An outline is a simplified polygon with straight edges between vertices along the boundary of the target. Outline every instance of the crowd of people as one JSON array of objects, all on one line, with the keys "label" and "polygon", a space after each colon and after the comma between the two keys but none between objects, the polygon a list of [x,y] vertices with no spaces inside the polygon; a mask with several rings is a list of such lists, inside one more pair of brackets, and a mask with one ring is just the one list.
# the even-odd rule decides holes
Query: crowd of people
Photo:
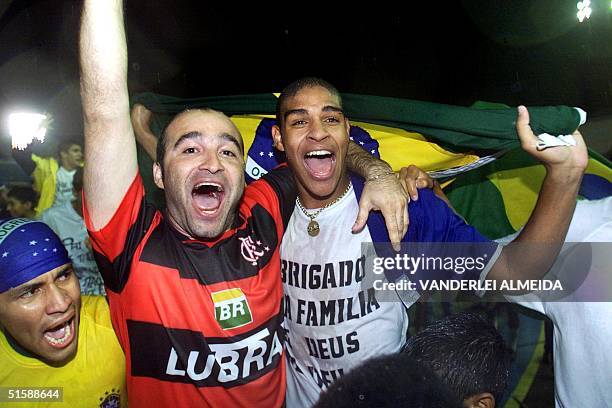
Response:
[{"label": "crowd of people", "polygon": [[[84,143],[60,143],[57,158],[40,157],[30,151],[14,151],[14,158],[32,178],[32,186],[14,186],[6,191],[8,217],[0,221],[0,386],[6,388],[62,388],[61,400],[68,406],[182,406],[330,407],[334,406],[493,407],[501,403],[509,381],[512,352],[490,321],[476,313],[457,313],[433,322],[408,339],[408,311],[424,294],[414,291],[397,291],[396,301],[383,301],[367,279],[363,245],[372,242],[389,243],[381,251],[387,255],[409,243],[462,244],[458,257],[487,259],[478,272],[453,275],[454,279],[495,282],[540,279],[555,261],[570,227],[580,183],[589,156],[579,131],[574,132],[575,146],[538,149],[526,107],[519,107],[515,126],[523,149],[545,165],[546,174],[535,209],[522,231],[503,244],[488,240],[452,210],[438,185],[413,166],[398,178],[388,165],[349,141],[349,125],[338,89],[320,78],[302,78],[290,84],[280,93],[272,134],[275,148],[286,155],[287,163],[245,187],[244,143],[239,130],[224,113],[210,109],[189,109],[176,115],[157,139],[147,126],[152,113],[138,105],[131,111],[127,86],[127,53],[122,0],[84,0],[80,32],[81,94],[84,118]],[[155,185],[164,191],[166,208],[160,209],[147,202],[137,163],[136,141],[152,156]],[[567,390],[572,367],[569,346],[555,351],[555,367]],[[588,398],[589,406],[603,406],[611,395],[603,384],[611,378],[605,372]],[[555,319],[557,333],[571,330],[561,316],[569,311],[532,306]],[[570,392],[557,393],[557,406],[577,406]],[[527,303],[530,299],[509,296],[510,301]],[[596,313],[610,314],[607,305]],[[543,246],[523,245],[534,242],[547,243]]]}]

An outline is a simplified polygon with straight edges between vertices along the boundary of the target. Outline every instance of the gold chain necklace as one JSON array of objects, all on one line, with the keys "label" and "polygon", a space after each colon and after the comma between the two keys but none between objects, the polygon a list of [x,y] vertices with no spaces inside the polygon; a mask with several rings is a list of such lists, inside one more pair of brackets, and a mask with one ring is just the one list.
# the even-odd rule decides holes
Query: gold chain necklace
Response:
[{"label": "gold chain necklace", "polygon": [[298,195],[296,202],[298,206],[301,210],[310,220],[307,227],[307,231],[310,236],[314,237],[318,235],[320,231],[320,227],[318,223],[315,219],[324,209],[328,208],[336,203],[344,197],[349,191],[351,187],[351,182],[349,182],[347,187],[343,193],[338,197],[334,200],[322,207],[317,210],[313,213],[309,213],[304,207],[301,202]]}]

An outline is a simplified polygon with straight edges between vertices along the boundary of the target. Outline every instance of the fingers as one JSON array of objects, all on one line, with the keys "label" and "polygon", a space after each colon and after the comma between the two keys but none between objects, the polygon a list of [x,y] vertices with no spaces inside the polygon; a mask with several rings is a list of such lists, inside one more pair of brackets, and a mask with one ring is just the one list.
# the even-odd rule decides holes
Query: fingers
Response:
[{"label": "fingers", "polygon": [[416,166],[410,165],[407,170],[407,175],[408,179],[407,182],[408,186],[407,191],[411,199],[415,201],[419,199],[418,198],[417,183],[420,171]]},{"label": "fingers", "polygon": [[413,165],[406,167],[402,167],[400,170],[399,179],[404,189],[408,194],[411,200],[418,201],[418,180],[420,169]]},{"label": "fingers", "polygon": [[396,202],[386,211],[382,210],[391,243],[396,252],[400,250],[400,245],[402,237],[406,234],[409,222],[407,206],[407,202],[403,200]]},{"label": "fingers", "polygon": [[407,183],[408,185],[406,190],[411,200],[416,201],[418,200],[418,196],[417,181],[419,180],[413,179],[411,181]]},{"label": "fingers", "polygon": [[537,143],[537,138],[533,132],[530,126],[530,120],[529,113],[526,107],[521,105],[517,107],[518,115],[516,125],[516,129],[523,148],[530,148],[534,147]]},{"label": "fingers", "polygon": [[403,228],[400,237],[400,242],[402,237],[404,237],[408,230],[409,222],[409,218],[408,205],[403,206],[403,221],[402,226]]},{"label": "fingers", "polygon": [[392,215],[388,215],[383,213],[390,240],[393,248],[397,251],[401,250],[400,243],[402,235],[400,235],[400,225],[396,217]]},{"label": "fingers", "polygon": [[407,180],[408,180],[408,168],[404,167],[402,167],[397,175],[399,181],[404,191],[407,192],[409,191]]},{"label": "fingers", "polygon": [[399,174],[399,179],[404,189],[409,195],[411,200],[416,201],[418,200],[418,189],[423,188],[433,188],[434,184],[434,180],[425,172],[416,166],[411,164],[410,166],[401,168]]},{"label": "fingers", "polygon": [[577,130],[575,130],[572,134],[572,136],[575,140],[576,141],[576,145],[582,147],[586,146],[584,139],[580,132]]},{"label": "fingers", "polygon": [[359,203],[359,211],[355,222],[352,228],[352,233],[359,233],[365,227],[369,213],[372,208],[370,204],[365,202],[362,196]]}]

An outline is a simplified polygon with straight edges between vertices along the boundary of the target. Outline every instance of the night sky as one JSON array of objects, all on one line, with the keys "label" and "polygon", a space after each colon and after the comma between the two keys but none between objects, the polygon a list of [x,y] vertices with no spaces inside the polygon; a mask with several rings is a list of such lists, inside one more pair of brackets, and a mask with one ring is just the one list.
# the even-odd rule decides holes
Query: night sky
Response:
[{"label": "night sky", "polygon": [[[483,0],[404,2],[404,6],[375,0],[367,6],[356,6],[357,2],[335,5],[310,2],[289,2],[281,7],[256,4],[178,0],[128,1],[126,7],[129,54],[129,92],[151,91],[174,96],[208,96],[278,91],[293,80],[306,75],[320,76],[334,84],[343,92],[383,95],[463,105],[483,100],[509,104],[582,106],[594,116],[612,114],[612,13],[609,0],[592,2],[593,14],[588,23],[579,24],[576,18],[576,1],[546,0]],[[78,93],[77,37],[80,2],[71,0],[19,1],[0,0],[0,153],[7,153],[6,114],[18,107],[29,107],[53,113],[55,120],[50,137],[81,137],[82,123]]]}]

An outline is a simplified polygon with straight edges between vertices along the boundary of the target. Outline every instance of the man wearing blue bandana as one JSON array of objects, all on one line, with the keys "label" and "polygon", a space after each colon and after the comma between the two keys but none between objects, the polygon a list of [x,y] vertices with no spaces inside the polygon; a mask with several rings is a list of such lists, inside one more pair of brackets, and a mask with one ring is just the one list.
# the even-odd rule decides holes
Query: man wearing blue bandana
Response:
[{"label": "man wearing blue bandana", "polygon": [[[72,263],[62,243],[55,233],[45,223],[23,218],[0,220],[0,401],[3,406],[23,406],[23,397],[29,395],[19,390],[42,387],[55,390],[45,402],[62,400],[56,406],[99,406],[104,407],[119,406],[125,397],[125,360],[112,328],[106,298],[95,296],[80,296],[79,282],[72,268]],[[39,398],[28,399],[29,406]]]}]

